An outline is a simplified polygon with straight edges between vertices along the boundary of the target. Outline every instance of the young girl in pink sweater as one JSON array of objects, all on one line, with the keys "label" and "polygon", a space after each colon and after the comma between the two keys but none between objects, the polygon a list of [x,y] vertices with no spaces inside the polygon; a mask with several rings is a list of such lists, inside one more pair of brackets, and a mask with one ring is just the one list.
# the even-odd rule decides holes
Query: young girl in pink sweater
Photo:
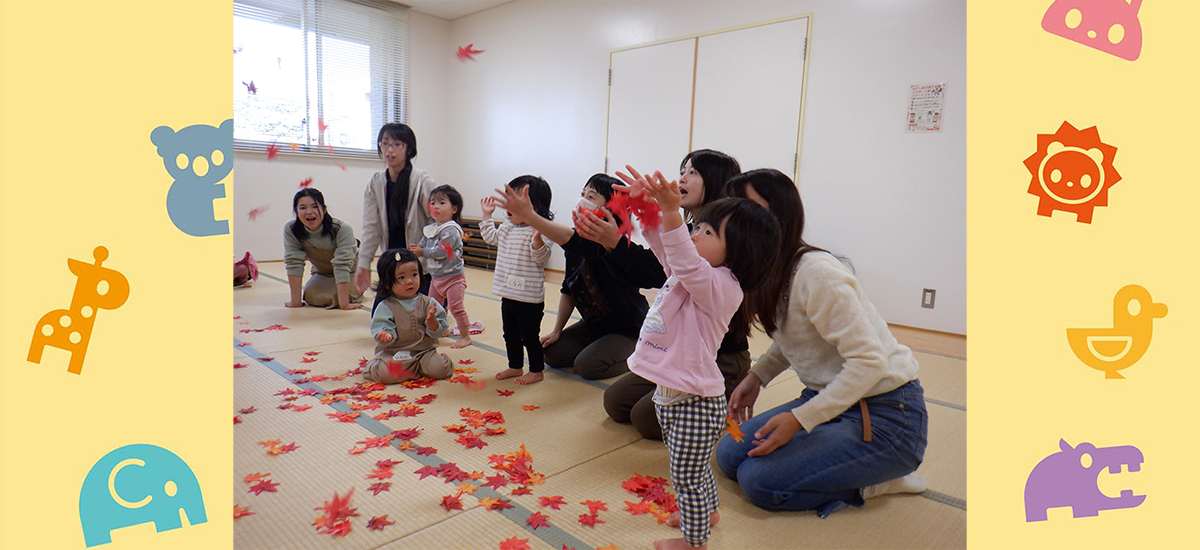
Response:
[{"label": "young girl in pink sweater", "polygon": [[630,186],[631,195],[655,200],[663,211],[661,228],[649,228],[642,232],[668,277],[646,316],[635,350],[628,360],[629,370],[657,384],[654,401],[669,454],[671,478],[677,493],[682,538],[654,541],[657,549],[706,548],[711,523],[716,523],[718,503],[715,481],[709,459],[725,425],[726,407],[724,379],[716,363],[716,351],[745,295],[761,285],[778,255],[760,244],[778,242],[780,232],[777,221],[766,209],[746,199],[722,199],[709,204],[699,215],[690,239],[680,212],[681,195],[677,182],[669,182],[658,172],[648,178],[627,166],[632,176],[617,172]]}]

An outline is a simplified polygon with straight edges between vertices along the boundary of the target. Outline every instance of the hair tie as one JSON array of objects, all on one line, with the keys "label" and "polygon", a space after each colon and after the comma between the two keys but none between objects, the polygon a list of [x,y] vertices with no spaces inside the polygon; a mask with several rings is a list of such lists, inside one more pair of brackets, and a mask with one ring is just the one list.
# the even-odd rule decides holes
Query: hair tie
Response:
[{"label": "hair tie", "polygon": [[398,251],[395,255],[395,260],[397,261],[401,261],[401,256],[399,252]]}]

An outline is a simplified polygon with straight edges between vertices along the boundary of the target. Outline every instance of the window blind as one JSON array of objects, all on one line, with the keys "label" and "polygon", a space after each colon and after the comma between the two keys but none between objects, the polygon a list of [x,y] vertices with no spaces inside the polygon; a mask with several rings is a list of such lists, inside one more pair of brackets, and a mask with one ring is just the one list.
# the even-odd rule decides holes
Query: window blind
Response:
[{"label": "window blind", "polygon": [[264,150],[273,145],[279,152],[376,158],[376,131],[386,122],[404,122],[407,117],[408,48],[408,7],[384,0],[234,0],[234,147],[240,150]]}]

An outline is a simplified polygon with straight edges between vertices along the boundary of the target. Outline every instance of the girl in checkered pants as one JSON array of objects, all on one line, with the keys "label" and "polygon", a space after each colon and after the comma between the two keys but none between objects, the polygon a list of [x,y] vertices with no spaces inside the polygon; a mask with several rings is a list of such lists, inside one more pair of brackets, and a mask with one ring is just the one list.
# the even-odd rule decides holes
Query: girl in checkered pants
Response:
[{"label": "girl in checkered pants", "polygon": [[710,203],[699,215],[691,238],[680,214],[681,193],[676,181],[667,182],[660,172],[646,177],[627,166],[632,176],[618,172],[633,197],[643,196],[657,202],[662,211],[662,227],[645,229],[643,234],[668,277],[646,316],[635,350],[628,360],[629,370],[658,385],[653,400],[669,454],[671,479],[677,491],[678,520],[684,538],[655,541],[655,549],[706,548],[711,524],[717,523],[718,498],[710,458],[725,423],[726,411],[724,379],[716,363],[716,352],[735,314],[750,315],[740,307],[745,292],[753,291],[763,282],[776,258],[778,251],[764,252],[761,243],[778,242],[780,231],[775,217],[764,208],[747,199],[723,199]]}]

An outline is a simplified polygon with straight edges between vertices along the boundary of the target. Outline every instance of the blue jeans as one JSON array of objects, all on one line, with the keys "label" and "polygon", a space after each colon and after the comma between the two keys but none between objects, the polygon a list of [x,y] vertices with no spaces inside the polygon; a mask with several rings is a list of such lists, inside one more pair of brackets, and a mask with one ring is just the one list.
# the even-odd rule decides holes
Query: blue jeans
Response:
[{"label": "blue jeans", "polygon": [[727,435],[719,442],[716,452],[718,464],[724,474],[738,482],[746,495],[757,506],[768,509],[797,511],[817,509],[822,517],[847,505],[862,506],[861,488],[904,476],[915,471],[922,461],[927,441],[927,413],[919,380],[913,380],[892,391],[866,398],[873,441],[863,442],[862,410],[857,403],[838,416],[818,426],[810,432],[802,429],[788,442],[766,456],[749,457],[754,433],[776,414],[788,412],[812,399],[817,393],[805,387],[799,398],[756,416],[740,425],[746,436],[741,444]]}]

